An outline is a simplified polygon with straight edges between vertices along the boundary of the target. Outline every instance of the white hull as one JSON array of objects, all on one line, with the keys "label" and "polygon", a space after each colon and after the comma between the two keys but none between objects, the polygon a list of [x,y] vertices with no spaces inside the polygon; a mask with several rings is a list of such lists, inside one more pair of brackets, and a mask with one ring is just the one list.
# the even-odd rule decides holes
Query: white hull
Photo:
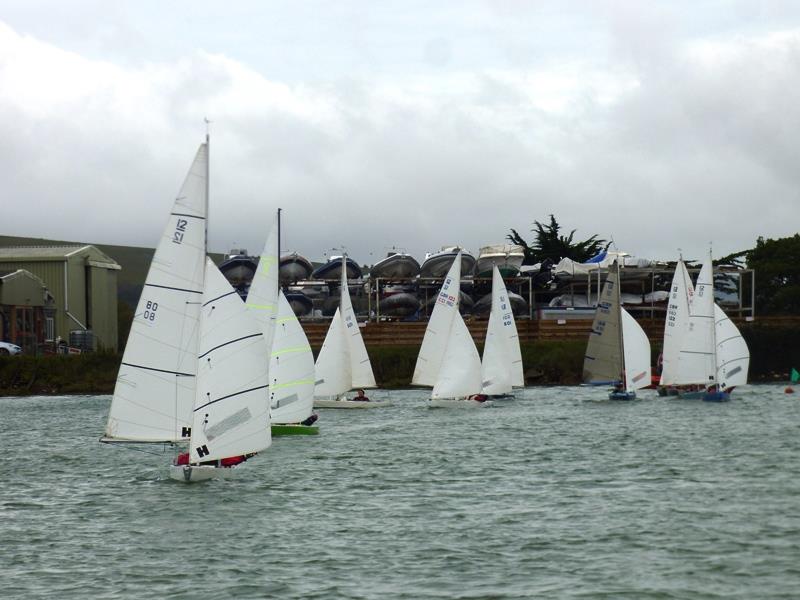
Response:
[{"label": "white hull", "polygon": [[226,479],[232,476],[235,467],[216,467],[208,465],[170,465],[169,475],[172,480],[188,483],[200,482],[215,479]]},{"label": "white hull", "polygon": [[442,398],[438,399],[431,399],[429,403],[429,407],[434,408],[478,408],[490,406],[494,403],[490,400],[484,401],[482,402],[470,399],[445,399]]},{"label": "white hull", "polygon": [[314,408],[356,409],[368,409],[388,406],[392,403],[388,401],[364,401],[342,400],[336,400],[314,399]]}]

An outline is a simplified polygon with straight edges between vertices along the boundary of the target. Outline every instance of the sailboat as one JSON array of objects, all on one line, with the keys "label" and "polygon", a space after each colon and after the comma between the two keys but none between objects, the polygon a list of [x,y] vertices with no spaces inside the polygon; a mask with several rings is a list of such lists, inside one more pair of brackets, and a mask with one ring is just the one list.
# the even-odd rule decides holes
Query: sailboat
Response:
[{"label": "sailboat", "polygon": [[316,380],[314,404],[314,408],[372,408],[386,405],[390,402],[347,400],[344,394],[353,389],[375,388],[376,384],[370,361],[351,302],[347,282],[346,256],[342,256],[340,288],[340,304],[333,317],[315,365]]},{"label": "sailboat", "polygon": [[[222,398],[213,376],[210,380],[204,370],[219,353],[207,351],[204,364],[200,358],[202,344],[208,341],[203,329],[206,316],[202,313],[204,299],[211,298],[209,284],[222,293],[230,292],[243,309],[244,305],[217,269],[208,269],[206,254],[206,224],[208,209],[209,138],[198,151],[171,210],[170,217],[155,251],[134,317],[118,375],[102,443],[163,444],[175,445],[203,441],[194,445],[196,463],[183,465],[179,472],[171,470],[170,475],[189,482],[218,475],[222,461],[232,464],[264,447],[248,435],[242,440],[239,435],[248,432],[246,415],[240,412],[234,420],[225,421],[222,434],[218,422]],[[201,378],[205,391],[214,392],[215,405],[196,431],[198,383]],[[219,459],[219,463],[197,470],[201,452],[203,463]],[[246,376],[250,382],[256,370]],[[225,401],[225,411],[231,405]]]},{"label": "sailboat", "polygon": [[170,478],[180,481],[192,482],[228,476],[234,467],[271,445],[267,371],[268,365],[268,348],[261,328],[240,297],[210,259],[206,260],[205,283],[200,315],[195,397],[193,406],[188,456],[182,454],[170,468]]},{"label": "sailboat", "polygon": [[498,267],[493,265],[492,298],[491,310],[482,360],[482,393],[491,396],[509,396],[513,389],[524,387],[524,378],[519,339],[507,291]]},{"label": "sailboat", "polygon": [[461,253],[459,252],[446,275],[427,326],[415,367],[412,384],[432,387],[430,407],[477,407],[491,404],[482,393],[481,360],[471,335],[459,312],[461,264]]},{"label": "sailboat", "polygon": [[247,296],[246,305],[259,323],[270,350],[269,367],[271,422],[272,435],[318,434],[318,428],[309,426],[317,419],[312,417],[314,378],[314,364],[313,355],[306,336],[288,301],[280,289],[278,252],[279,244],[279,221],[277,217],[269,233]]},{"label": "sailboat", "polygon": [[632,400],[636,398],[636,390],[649,386],[651,379],[650,356],[650,343],[642,328],[621,305],[619,279],[619,263],[615,260],[610,268],[598,302],[584,360],[583,371],[583,382],[590,385],[614,385],[614,389],[609,393],[609,400]]},{"label": "sailboat", "polygon": [[[688,285],[685,297],[680,294],[681,282],[677,282],[678,291],[675,297],[677,303],[685,302],[689,310],[678,307],[674,315],[668,315],[665,331],[672,328],[670,344],[665,338],[664,364],[671,367],[662,373],[661,384],[665,386],[674,386],[681,398],[715,401],[728,401],[733,388],[746,383],[749,364],[749,350],[737,327],[714,301],[713,264],[710,253],[708,258],[704,261],[693,293]],[[672,284],[674,291],[678,274],[677,270]],[[674,316],[674,320],[670,326],[670,316]],[[673,298],[671,293],[670,304],[672,308]]]}]

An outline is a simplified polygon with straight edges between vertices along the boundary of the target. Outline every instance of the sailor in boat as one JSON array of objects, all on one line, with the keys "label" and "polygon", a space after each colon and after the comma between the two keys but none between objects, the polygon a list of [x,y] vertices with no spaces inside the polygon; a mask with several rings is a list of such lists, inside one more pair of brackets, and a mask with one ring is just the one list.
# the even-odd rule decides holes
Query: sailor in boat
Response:
[{"label": "sailor in boat", "polygon": [[[209,461],[198,463],[203,466],[224,467],[232,467],[242,463],[256,454],[257,453],[251,453],[245,455],[223,458],[219,460]],[[178,454],[175,461],[176,466],[189,465],[189,452]]]},{"label": "sailor in boat", "polygon": [[318,420],[319,416],[317,413],[312,413],[308,418],[298,424],[306,426],[311,426],[312,424]]},{"label": "sailor in boat", "polygon": [[475,394],[468,397],[468,400],[470,400],[478,402],[484,402],[488,400],[489,396],[486,394]]},{"label": "sailor in boat", "polygon": [[363,389],[358,389],[357,391],[357,395],[351,400],[355,401],[368,402],[371,400],[366,396],[365,397],[365,393]]}]

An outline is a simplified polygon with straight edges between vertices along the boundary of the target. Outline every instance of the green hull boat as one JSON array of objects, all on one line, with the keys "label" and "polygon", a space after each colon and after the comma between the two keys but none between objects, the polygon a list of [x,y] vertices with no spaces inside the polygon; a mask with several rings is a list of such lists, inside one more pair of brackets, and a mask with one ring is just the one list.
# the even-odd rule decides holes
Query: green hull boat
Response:
[{"label": "green hull boat", "polygon": [[284,436],[307,435],[318,435],[319,431],[319,427],[297,424],[271,424],[271,432],[272,436]]}]

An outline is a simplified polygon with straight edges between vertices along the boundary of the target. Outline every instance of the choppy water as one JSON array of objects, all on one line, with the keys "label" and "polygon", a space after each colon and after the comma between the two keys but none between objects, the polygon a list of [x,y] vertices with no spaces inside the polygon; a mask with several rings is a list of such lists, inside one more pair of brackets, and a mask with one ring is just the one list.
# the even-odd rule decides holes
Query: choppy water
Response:
[{"label": "choppy water", "polygon": [[603,391],[577,388],[535,388],[494,408],[473,410],[427,409],[424,391],[375,392],[373,398],[392,397],[393,407],[368,411],[322,411],[318,438],[279,438],[235,480],[188,485],[168,480],[166,466],[172,453],[153,455],[99,444],[110,397],[1,398],[0,574],[2,598],[495,598],[800,598],[800,395],[784,395],[780,386],[750,386],[737,391],[731,403],[717,404],[659,399],[647,393],[641,402],[603,402]]}]

